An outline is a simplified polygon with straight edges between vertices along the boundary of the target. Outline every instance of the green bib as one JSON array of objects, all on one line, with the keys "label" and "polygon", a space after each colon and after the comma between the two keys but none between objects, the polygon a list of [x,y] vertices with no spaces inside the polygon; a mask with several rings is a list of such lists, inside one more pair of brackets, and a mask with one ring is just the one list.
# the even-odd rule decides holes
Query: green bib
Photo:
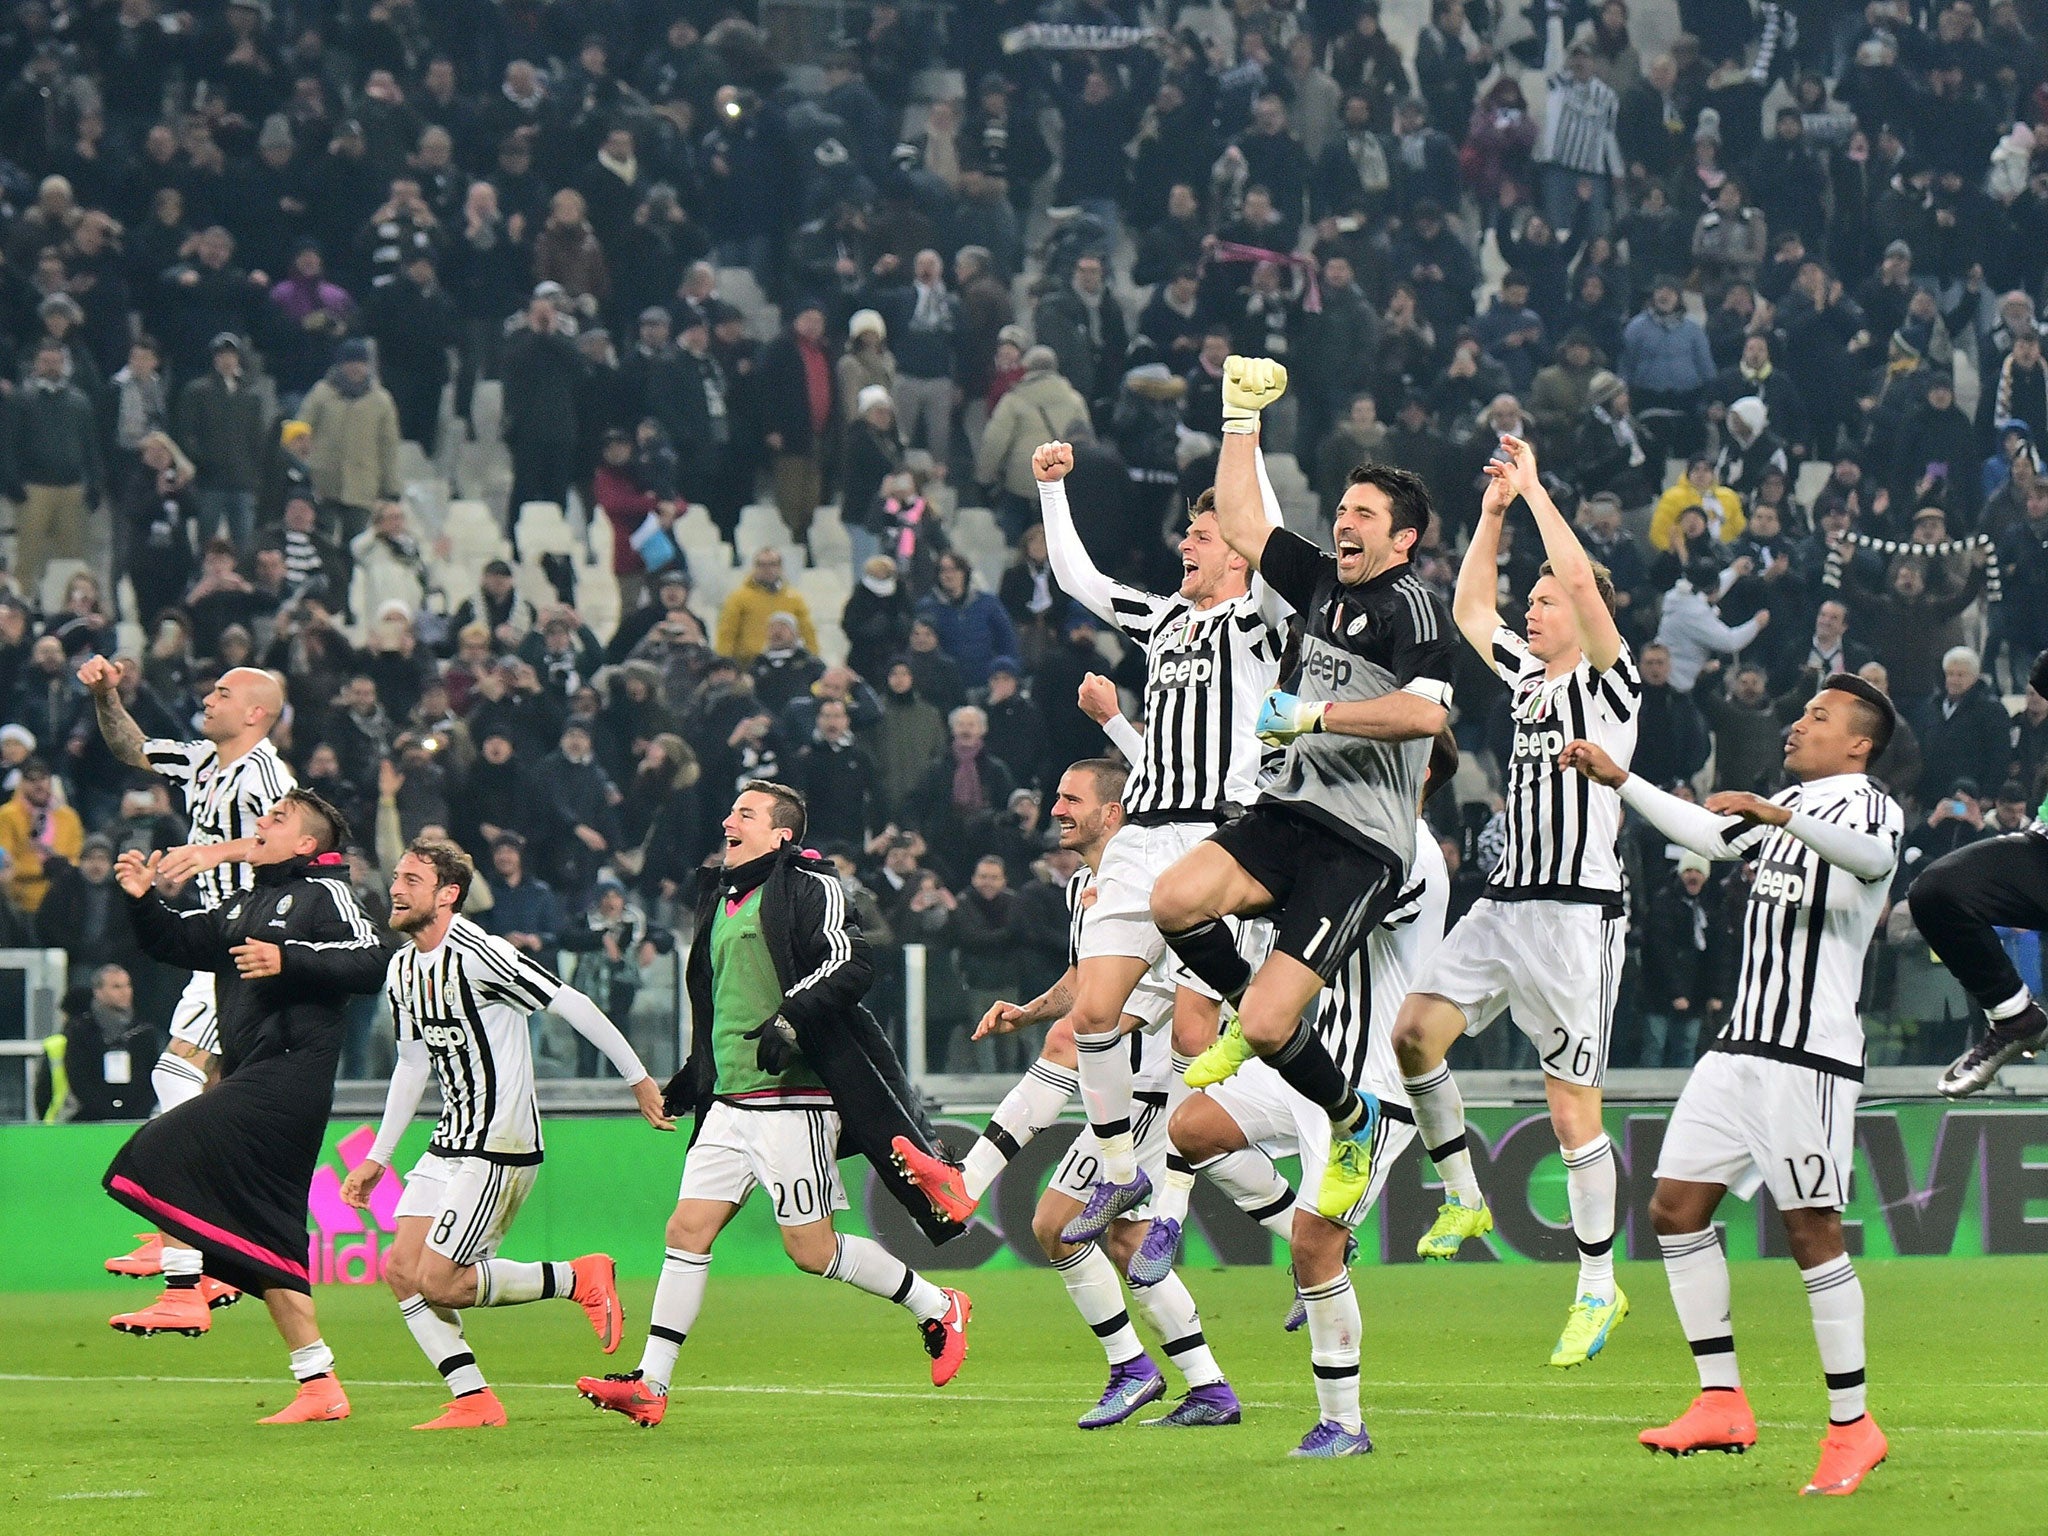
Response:
[{"label": "green bib", "polygon": [[801,1058],[780,1077],[763,1072],[756,1065],[757,1042],[742,1037],[779,1011],[783,996],[760,920],[761,887],[756,887],[734,908],[721,898],[713,917],[711,942],[714,1092],[727,1097],[785,1089],[822,1087],[821,1080]]}]

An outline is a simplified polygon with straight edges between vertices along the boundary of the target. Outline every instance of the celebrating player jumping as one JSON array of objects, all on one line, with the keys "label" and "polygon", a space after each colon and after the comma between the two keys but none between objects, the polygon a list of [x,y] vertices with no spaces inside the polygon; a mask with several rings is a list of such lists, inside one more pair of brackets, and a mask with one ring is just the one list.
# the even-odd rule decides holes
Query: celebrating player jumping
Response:
[{"label": "celebrating player jumping", "polygon": [[[1575,1299],[1549,1364],[1573,1367],[1596,1355],[1629,1308],[1615,1281],[1612,1255],[1616,1176],[1609,1139],[1602,1128],[1601,1091],[1626,936],[1619,848],[1621,801],[1611,790],[1569,773],[1560,760],[1567,739],[1591,738],[1624,767],[1633,755],[1642,685],[1612,616],[1614,592],[1606,571],[1590,560],[1544,489],[1530,445],[1503,436],[1457,585],[1453,611],[1462,634],[1510,686],[1515,738],[1506,773],[1506,843],[1485,891],[1417,978],[1396,1027],[1394,1045],[1426,1149],[1444,1183],[1445,1201],[1417,1251],[1426,1259],[1451,1259],[1462,1241],[1492,1227],[1466,1146],[1463,1102],[1444,1057],[1460,1035],[1484,1030],[1506,1008],[1536,1048],[1566,1171],[1571,1220],[1581,1259]],[[1524,640],[1497,613],[1499,543],[1505,513],[1519,496],[1534,515],[1548,557],[1529,595]]]},{"label": "celebrating player jumping", "polygon": [[[1232,357],[1226,362],[1224,439],[1216,483],[1217,520],[1223,536],[1295,610],[1303,624],[1299,694],[1270,694],[1261,712],[1260,735],[1289,748],[1279,774],[1244,817],[1220,827],[1161,876],[1150,898],[1153,919],[1183,962],[1238,1010],[1227,1032],[1188,1071],[1195,1087],[1219,1082],[1257,1054],[1332,1121],[1334,1146],[1315,1202],[1333,1220],[1350,1211],[1368,1193],[1378,1098],[1355,1087],[1302,1015],[1366,936],[1398,905],[1415,852],[1415,811],[1435,736],[1447,724],[1454,660],[1449,621],[1440,601],[1409,569],[1409,553],[1431,518],[1427,489],[1408,471],[1369,462],[1353,470],[1334,522],[1335,556],[1265,519],[1256,464],[1259,411],[1285,392],[1286,370],[1267,359]],[[1273,951],[1254,977],[1224,919],[1273,914]]]},{"label": "celebrating player jumping", "polygon": [[392,958],[385,986],[396,1028],[398,1056],[376,1142],[343,1183],[342,1199],[361,1209],[386,1170],[433,1074],[444,1106],[428,1150],[405,1180],[385,1274],[413,1336],[455,1395],[442,1414],[419,1429],[503,1426],[506,1410],[481,1373],[463,1331],[460,1308],[516,1305],[557,1297],[582,1305],[608,1354],[617,1349],[623,1325],[612,1258],[597,1253],[569,1261],[514,1263],[493,1256],[533,1187],[543,1152],[528,1019],[547,1007],[602,1051],[633,1091],[642,1115],[658,1129],[673,1130],[657,1089],[628,1041],[591,1000],[502,939],[489,935],[458,913],[476,873],[468,855],[443,837],[422,836],[400,858],[391,883],[391,927],[411,941]]},{"label": "celebrating player jumping", "polygon": [[1821,686],[1787,736],[1783,764],[1796,783],[1769,799],[1723,791],[1697,807],[1632,776],[1595,742],[1575,739],[1565,748],[1564,763],[1609,789],[1672,840],[1711,860],[1757,859],[1746,907],[1736,996],[1730,1016],[1686,1083],[1665,1132],[1651,1207],[1676,1310],[1699,1372],[1701,1392],[1679,1419],[1641,1434],[1642,1444],[1677,1455],[1748,1449],[1758,1427],[1741,1387],[1731,1323],[1729,1270],[1712,1217],[1730,1189],[1745,1200],[1768,1187],[1805,1284],[1829,1399],[1828,1424],[1807,1493],[1850,1494],[1887,1453],[1887,1441],[1865,1408],[1864,1294],[1844,1244],[1841,1213],[1847,1201],[1865,1045],[1858,1007],[1865,953],[1886,903],[1902,831],[1902,810],[1865,772],[1893,736],[1895,717],[1888,698],[1855,674],[1837,674]]}]

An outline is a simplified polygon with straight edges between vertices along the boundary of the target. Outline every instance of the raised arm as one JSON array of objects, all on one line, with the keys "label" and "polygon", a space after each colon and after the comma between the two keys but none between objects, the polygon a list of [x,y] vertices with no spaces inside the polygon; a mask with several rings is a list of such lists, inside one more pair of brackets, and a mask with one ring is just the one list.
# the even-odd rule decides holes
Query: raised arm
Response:
[{"label": "raised arm", "polygon": [[80,667],[77,675],[80,682],[92,694],[99,728],[109,750],[117,760],[128,766],[148,770],[151,766],[144,751],[145,736],[141,728],[128,712],[119,694],[120,670],[118,663],[93,654]]},{"label": "raised arm", "polygon": [[1093,563],[1075,525],[1063,480],[1073,467],[1073,450],[1070,444],[1057,441],[1041,445],[1033,454],[1033,473],[1037,481],[1049,563],[1058,586],[1106,622],[1115,625],[1120,622],[1112,607],[1114,584]]},{"label": "raised arm", "polygon": [[1500,475],[1491,475],[1482,500],[1480,514],[1461,564],[1453,599],[1453,616],[1462,635],[1474,649],[1491,662],[1494,636],[1503,624],[1497,607],[1499,584],[1498,553],[1503,517],[1515,494]]},{"label": "raised arm", "polygon": [[1257,570],[1274,525],[1268,519],[1263,491],[1258,437],[1260,410],[1280,399],[1287,387],[1286,367],[1269,359],[1233,355],[1226,360],[1223,383],[1223,436],[1215,484],[1218,527],[1225,541]]},{"label": "raised arm", "polygon": [[1134,768],[1143,762],[1144,746],[1141,733],[1122,713],[1117,689],[1114,683],[1102,675],[1091,672],[1085,675],[1078,691],[1078,706],[1101,727],[1112,743]]},{"label": "raised arm", "polygon": [[1605,599],[1600,594],[1592,562],[1542,484],[1533,447],[1524,440],[1504,435],[1499,444],[1508,461],[1489,460],[1485,468],[1489,478],[1489,497],[1494,483],[1504,482],[1529,506],[1537,524],[1552,571],[1572,606],[1582,651],[1597,670],[1607,671],[1621,655],[1622,639]]},{"label": "raised arm", "polygon": [[[1262,448],[1258,448],[1254,455],[1263,512],[1270,527],[1276,529],[1284,526],[1284,514],[1270,480]],[[1295,610],[1269,583],[1254,577],[1258,585],[1259,607],[1268,622],[1277,631],[1284,631],[1285,624]]]}]

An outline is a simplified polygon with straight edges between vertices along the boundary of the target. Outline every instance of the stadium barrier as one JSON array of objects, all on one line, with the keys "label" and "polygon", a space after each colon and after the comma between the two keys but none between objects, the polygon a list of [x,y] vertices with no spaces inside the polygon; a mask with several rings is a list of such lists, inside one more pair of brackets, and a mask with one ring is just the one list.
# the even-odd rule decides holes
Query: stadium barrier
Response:
[{"label": "stadium barrier", "polygon": [[[1916,1104],[1865,1107],[1858,1115],[1857,1158],[1846,1225],[1850,1253],[1872,1257],[2048,1253],[2048,1110]],[[602,1250],[616,1255],[623,1275],[651,1276],[660,1268],[662,1223],[674,1202],[685,1138],[658,1137],[634,1118],[558,1118],[546,1123],[547,1162],[504,1250],[509,1257],[533,1259]],[[0,1126],[0,1291],[39,1291],[125,1284],[102,1271],[103,1258],[126,1249],[137,1222],[100,1190],[101,1172],[133,1127],[119,1125]],[[1471,1110],[1471,1149],[1498,1223],[1490,1243],[1467,1245],[1466,1262],[1574,1261],[1562,1164],[1545,1116],[1519,1107]],[[936,1251],[858,1159],[841,1164],[852,1206],[844,1225],[876,1235],[916,1266],[947,1269],[1043,1265],[1029,1222],[1039,1191],[1080,1126],[1066,1121],[1029,1143],[985,1201],[981,1218],[966,1234]],[[395,1223],[398,1180],[384,1179],[368,1212],[341,1203],[340,1179],[369,1150],[374,1126],[354,1118],[335,1121],[310,1196],[309,1266],[320,1283],[376,1283]],[[1659,1256],[1647,1209],[1669,1106],[1610,1108],[1606,1125],[1616,1147],[1620,1247],[1630,1259]],[[1361,1232],[1361,1263],[1414,1262],[1414,1243],[1432,1221],[1440,1197],[1429,1166],[1412,1146],[1395,1165],[1374,1218]],[[1209,1185],[1197,1182],[1187,1251],[1195,1266],[1271,1264],[1278,1258],[1273,1240]],[[719,1242],[720,1272],[771,1273],[787,1269],[766,1200],[753,1200]],[[1784,1256],[1784,1239],[1766,1193],[1722,1209],[1730,1257]],[[958,1117],[940,1124],[961,1147],[979,1130],[979,1117]],[[418,1124],[401,1144],[400,1169],[423,1152],[429,1128]]]}]

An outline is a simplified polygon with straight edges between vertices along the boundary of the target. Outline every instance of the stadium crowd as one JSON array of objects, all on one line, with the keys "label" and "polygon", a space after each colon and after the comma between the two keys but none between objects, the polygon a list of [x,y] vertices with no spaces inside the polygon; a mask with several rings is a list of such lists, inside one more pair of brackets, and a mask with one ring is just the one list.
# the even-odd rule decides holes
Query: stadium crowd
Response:
[{"label": "stadium crowd", "polygon": [[[1669,52],[1639,49],[1625,0],[1433,0],[1412,47],[1393,41],[1373,0],[1249,0],[1205,9],[1108,0],[860,7],[818,70],[779,63],[751,8],[700,0],[20,1],[0,21],[0,480],[15,532],[0,614],[0,943],[61,945],[81,978],[117,963],[135,988],[76,988],[76,1029],[160,1029],[175,983],[140,955],[109,876],[114,855],[182,839],[170,796],[107,753],[74,672],[85,654],[120,655],[127,707],[153,736],[191,737],[197,700],[226,667],[262,665],[287,679],[286,756],[357,828],[353,881],[371,910],[406,838],[445,827],[489,870],[471,912],[626,1019],[674,933],[737,782],[789,781],[884,959],[876,1002],[901,1023],[901,945],[928,944],[933,1070],[1020,1069],[1036,1041],[971,1044],[964,1028],[996,998],[1032,995],[1065,966],[1067,857],[1048,850],[1049,793],[1062,767],[1107,745],[1076,697],[1089,671],[1139,684],[1143,662],[1061,592],[1047,562],[1029,455],[1052,437],[1077,443],[1070,493],[1099,566],[1154,591],[1176,584],[1187,501],[1213,478],[1227,354],[1282,359],[1295,381],[1264,434],[1295,527],[1316,532],[1357,460],[1379,457],[1422,474],[1440,512],[1419,569],[1448,594],[1497,433],[1525,436],[1614,584],[1647,689],[1636,771],[1685,792],[1778,787],[1780,734],[1821,674],[1853,669],[1890,690],[1907,725],[1877,770],[1910,811],[1900,890],[1923,861],[2033,817],[2048,766],[2048,705],[2024,680],[2048,633],[2048,376],[2036,314],[2048,275],[2048,5],[1682,0]],[[1730,996],[1743,888],[1642,834],[1627,847],[1636,952],[1616,1065],[1688,1065]],[[1456,726],[1470,766],[1434,811],[1466,906],[1498,851],[1497,772],[1510,732],[1500,683],[1467,655]],[[485,498],[504,547],[461,551],[411,463]],[[1518,615],[1541,558],[1533,527],[1510,521],[1501,556],[1502,612]],[[520,551],[529,502],[567,509],[575,550]],[[1948,1055],[1962,1018],[1891,1043],[1917,1060]],[[1472,1042],[1474,1065],[1518,1064],[1519,1034]],[[617,587],[617,622],[589,623],[590,591]],[[378,1064],[365,1015],[345,1076]]]}]

